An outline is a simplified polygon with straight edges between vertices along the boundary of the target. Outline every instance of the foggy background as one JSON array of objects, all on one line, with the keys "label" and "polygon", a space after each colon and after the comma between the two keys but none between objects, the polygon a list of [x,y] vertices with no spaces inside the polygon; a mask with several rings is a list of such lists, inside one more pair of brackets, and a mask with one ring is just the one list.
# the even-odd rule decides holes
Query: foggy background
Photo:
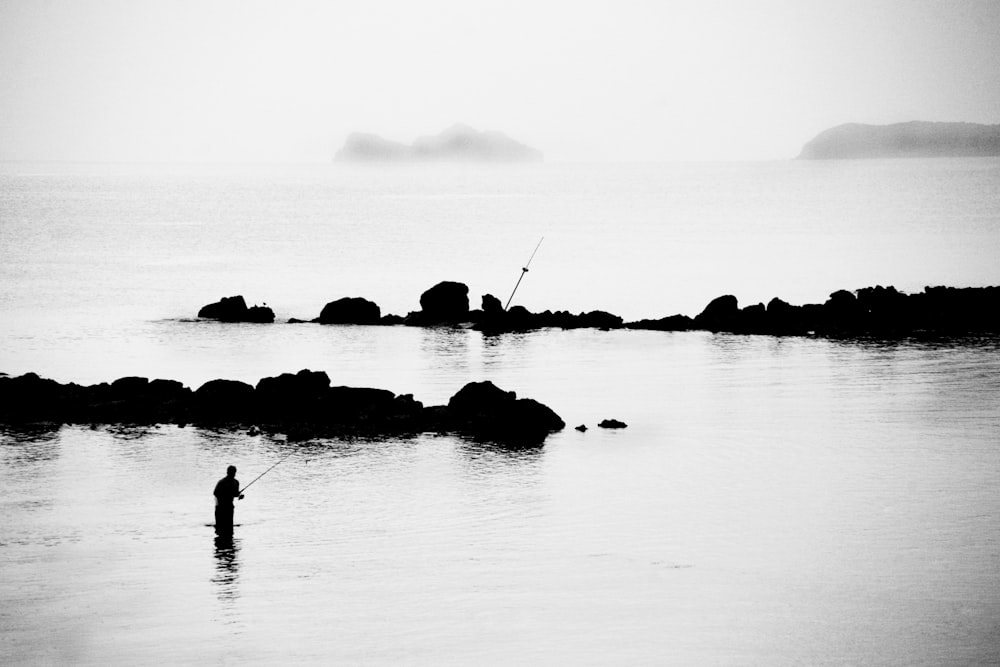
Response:
[{"label": "foggy background", "polygon": [[548,161],[781,159],[793,157],[815,133],[844,122],[889,123],[915,119],[1000,123],[1000,1],[832,0],[597,2],[404,0],[247,2],[191,0],[6,0],[0,4],[0,160],[158,161],[327,161],[351,131],[368,131],[405,143],[458,122],[500,131],[543,151]]}]

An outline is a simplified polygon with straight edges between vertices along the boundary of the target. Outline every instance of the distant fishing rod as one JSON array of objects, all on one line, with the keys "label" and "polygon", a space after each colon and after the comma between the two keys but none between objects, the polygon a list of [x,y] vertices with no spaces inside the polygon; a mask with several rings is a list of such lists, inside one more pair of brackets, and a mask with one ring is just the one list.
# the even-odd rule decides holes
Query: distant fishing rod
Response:
[{"label": "distant fishing rod", "polygon": [[296,453],[298,453],[294,451],[282,458],[266,470],[245,486],[239,492],[239,494],[243,494],[248,488],[265,475],[272,470],[278,465],[286,460]]},{"label": "distant fishing rod", "polygon": [[507,310],[524,276],[528,272],[528,268],[543,240],[544,240],[544,236],[542,236],[539,241],[524,267],[522,267],[522,272],[509,298],[507,303],[504,307],[504,311]]}]

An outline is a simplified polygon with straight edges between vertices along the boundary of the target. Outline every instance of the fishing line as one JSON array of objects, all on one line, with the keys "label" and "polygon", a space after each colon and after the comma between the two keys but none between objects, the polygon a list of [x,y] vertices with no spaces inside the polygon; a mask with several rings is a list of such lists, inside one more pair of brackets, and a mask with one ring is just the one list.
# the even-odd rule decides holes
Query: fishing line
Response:
[{"label": "fishing line", "polygon": [[522,267],[522,272],[504,308],[504,312],[507,310],[524,276],[528,271],[528,269],[544,238],[544,236],[542,236],[539,241],[524,267]]},{"label": "fishing line", "polygon": [[257,481],[265,475],[272,470],[278,465],[294,455],[298,451],[293,451],[282,458],[267,469],[255,478],[249,483],[240,490],[239,493],[242,494],[251,486]]}]

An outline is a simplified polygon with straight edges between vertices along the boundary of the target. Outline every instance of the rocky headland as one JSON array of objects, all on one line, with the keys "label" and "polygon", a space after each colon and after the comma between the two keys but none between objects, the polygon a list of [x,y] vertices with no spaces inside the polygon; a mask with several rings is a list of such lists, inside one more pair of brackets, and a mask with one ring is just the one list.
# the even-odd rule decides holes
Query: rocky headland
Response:
[{"label": "rocky headland", "polygon": [[914,121],[887,125],[874,125],[851,123],[840,125],[824,131],[804,145],[798,159],[839,159],[1000,156],[1000,125],[988,125],[972,123],[957,123]]},{"label": "rocky headland", "polygon": [[521,143],[498,131],[479,131],[467,125],[457,124],[436,135],[417,138],[411,145],[389,140],[375,134],[354,132],[348,136],[343,147],[335,153],[335,160],[341,162],[425,162],[429,161],[492,162],[512,162],[541,161],[543,157],[541,151]]},{"label": "rocky headland", "polygon": [[341,436],[375,437],[424,433],[452,433],[501,444],[532,446],[542,444],[549,433],[564,429],[565,423],[553,410],[535,400],[517,397],[513,391],[504,391],[488,381],[468,383],[443,406],[425,406],[410,395],[396,395],[384,389],[332,386],[326,372],[305,370],[262,379],[255,385],[227,379],[214,379],[193,390],[174,380],[127,377],[95,385],[63,384],[31,373],[16,377],[0,376],[0,423],[13,425],[42,424],[159,424],[194,425],[216,428],[254,428],[270,433],[284,433],[295,439]]}]

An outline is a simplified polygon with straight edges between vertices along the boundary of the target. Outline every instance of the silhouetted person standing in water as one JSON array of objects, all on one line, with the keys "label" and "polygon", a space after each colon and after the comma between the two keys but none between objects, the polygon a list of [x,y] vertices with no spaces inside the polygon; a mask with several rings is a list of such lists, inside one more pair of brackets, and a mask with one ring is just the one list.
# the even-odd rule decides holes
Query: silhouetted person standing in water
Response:
[{"label": "silhouetted person standing in water", "polygon": [[222,534],[231,534],[233,530],[233,518],[234,512],[233,499],[238,498],[242,499],[239,482],[235,477],[237,468],[230,465],[227,469],[227,475],[218,482],[214,490],[214,495],[216,499],[215,516],[215,522],[216,532]]}]

